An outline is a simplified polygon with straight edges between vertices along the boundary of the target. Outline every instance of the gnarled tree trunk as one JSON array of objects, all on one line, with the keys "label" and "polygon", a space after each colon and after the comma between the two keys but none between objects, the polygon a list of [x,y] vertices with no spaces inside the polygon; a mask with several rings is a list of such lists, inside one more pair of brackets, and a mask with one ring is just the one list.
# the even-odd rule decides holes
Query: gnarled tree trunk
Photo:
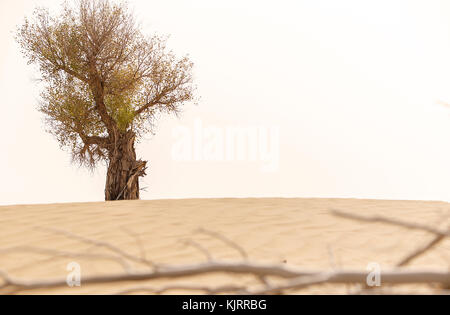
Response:
[{"label": "gnarled tree trunk", "polygon": [[136,154],[134,145],[135,139],[135,135],[133,131],[129,131],[120,135],[118,140],[109,153],[109,157],[107,175],[105,189],[105,200],[130,200],[139,199],[139,177],[146,175],[145,173],[146,167],[146,161],[136,160]]}]

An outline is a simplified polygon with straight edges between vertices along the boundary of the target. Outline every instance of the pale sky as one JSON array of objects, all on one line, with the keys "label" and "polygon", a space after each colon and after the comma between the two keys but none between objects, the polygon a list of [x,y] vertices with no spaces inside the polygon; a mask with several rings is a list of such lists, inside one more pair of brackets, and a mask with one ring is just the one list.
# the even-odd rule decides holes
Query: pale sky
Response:
[{"label": "pale sky", "polygon": [[[439,101],[450,102],[450,2],[444,0],[334,1],[166,0],[130,0],[146,33],[170,34],[169,46],[178,54],[188,53],[195,64],[195,77],[201,99],[198,106],[188,104],[180,118],[163,116],[154,136],[148,136],[138,146],[138,157],[149,161],[148,175],[141,182],[141,187],[148,187],[141,199],[232,197],[311,197],[440,200],[450,201],[450,107],[442,106]],[[9,204],[99,201],[104,199],[105,166],[92,173],[71,163],[70,154],[60,149],[56,140],[45,131],[42,116],[36,109],[39,92],[35,79],[39,77],[35,69],[26,63],[13,39],[14,28],[38,5],[57,10],[61,0],[0,0],[0,91],[3,113],[0,125],[0,204]],[[193,131],[199,120],[203,126],[223,130],[232,125],[244,127],[258,126],[279,128],[279,158],[277,170],[262,172],[259,161],[179,161],[173,158],[174,132],[181,125]]]}]

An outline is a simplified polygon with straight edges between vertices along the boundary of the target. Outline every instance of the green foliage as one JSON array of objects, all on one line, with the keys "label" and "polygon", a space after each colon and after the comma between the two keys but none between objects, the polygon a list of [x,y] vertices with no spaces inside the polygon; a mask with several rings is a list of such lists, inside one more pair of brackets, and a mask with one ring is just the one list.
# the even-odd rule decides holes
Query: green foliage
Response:
[{"label": "green foliage", "polygon": [[133,100],[127,95],[111,95],[106,97],[105,103],[108,111],[117,123],[118,127],[121,132],[125,132],[132,123],[135,117],[135,110],[133,106]]}]

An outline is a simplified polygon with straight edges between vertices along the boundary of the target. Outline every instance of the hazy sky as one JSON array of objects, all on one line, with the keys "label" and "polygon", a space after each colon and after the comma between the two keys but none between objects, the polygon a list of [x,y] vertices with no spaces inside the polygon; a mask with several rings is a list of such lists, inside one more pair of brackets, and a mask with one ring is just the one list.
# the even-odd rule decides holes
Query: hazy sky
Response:
[{"label": "hazy sky", "polygon": [[[129,1],[135,9],[145,31],[171,35],[169,46],[177,53],[190,55],[195,64],[195,77],[201,99],[198,106],[188,105],[179,119],[167,116],[160,120],[155,136],[149,136],[138,145],[138,156],[149,161],[148,175],[140,182],[148,190],[142,193],[142,199],[200,197],[340,197],[398,199],[450,200],[450,110],[437,102],[450,100],[450,2],[445,0],[331,1],[169,0]],[[45,130],[41,115],[36,109],[39,91],[34,80],[39,77],[34,68],[27,65],[12,37],[15,26],[39,4],[57,10],[61,1],[0,0],[0,93],[3,112],[0,127],[0,204],[70,202],[103,200],[105,168],[101,167],[93,173],[72,165],[69,153],[61,150],[57,142]],[[227,126],[238,126],[258,130],[278,130],[270,144],[276,147],[277,167],[268,172],[263,170],[258,154],[257,159],[207,161],[203,159],[180,161],[174,157],[173,151],[179,140],[178,130],[190,131],[193,140],[198,126],[226,134]]]}]

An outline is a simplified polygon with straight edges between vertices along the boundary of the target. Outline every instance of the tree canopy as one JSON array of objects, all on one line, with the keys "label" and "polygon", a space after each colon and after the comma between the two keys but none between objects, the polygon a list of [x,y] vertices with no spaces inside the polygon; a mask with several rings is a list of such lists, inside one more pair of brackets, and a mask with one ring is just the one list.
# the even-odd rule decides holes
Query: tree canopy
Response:
[{"label": "tree canopy", "polygon": [[74,159],[93,168],[98,161],[111,159],[111,155],[117,148],[116,144],[125,133],[130,132],[138,138],[151,130],[158,113],[167,112],[178,113],[181,105],[194,99],[195,86],[192,81],[192,70],[193,64],[188,57],[178,57],[166,48],[166,36],[147,36],[142,33],[126,3],[117,3],[104,0],[77,0],[73,6],[67,2],[63,4],[63,11],[58,15],[51,15],[48,10],[40,8],[35,11],[31,20],[27,19],[18,29],[16,38],[29,62],[39,67],[44,85],[39,109],[44,113],[48,124],[48,131],[54,135],[62,146],[70,149]]}]

